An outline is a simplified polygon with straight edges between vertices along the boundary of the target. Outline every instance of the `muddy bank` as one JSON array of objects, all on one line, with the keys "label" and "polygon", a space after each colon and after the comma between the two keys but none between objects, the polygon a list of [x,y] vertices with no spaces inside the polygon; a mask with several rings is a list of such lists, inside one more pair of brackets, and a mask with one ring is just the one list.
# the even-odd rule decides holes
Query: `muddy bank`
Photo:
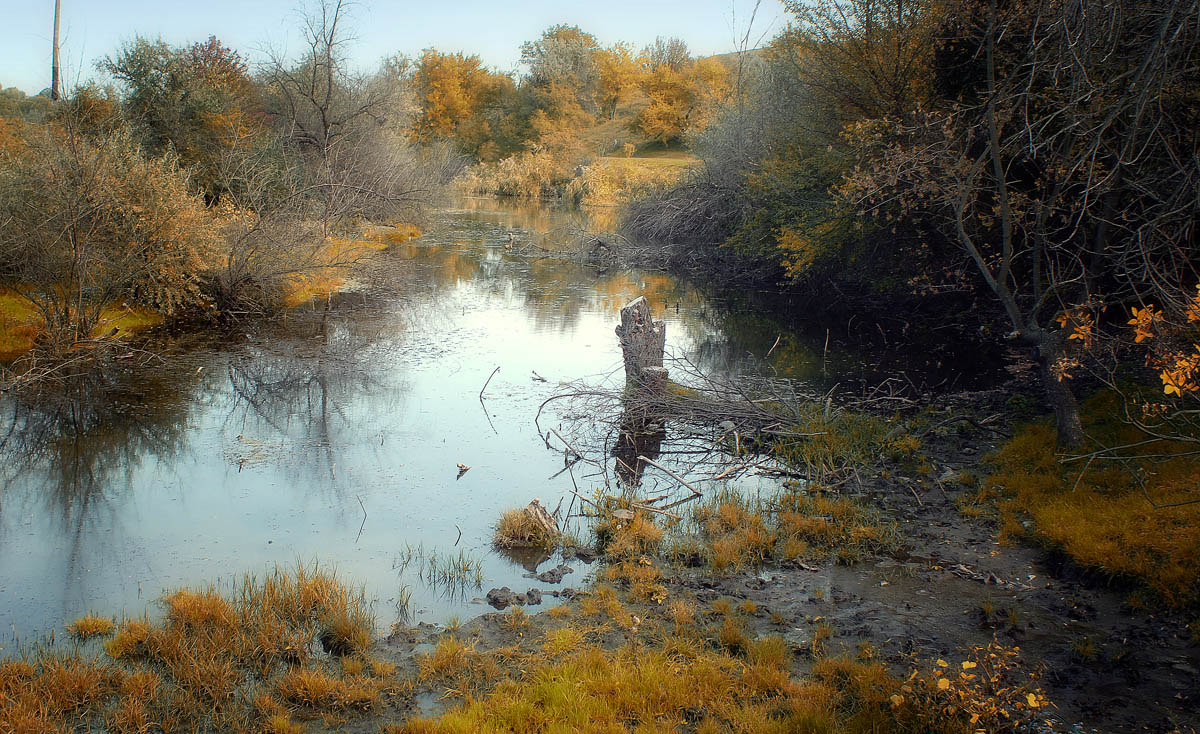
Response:
[{"label": "muddy bank", "polygon": [[[736,609],[750,639],[779,634],[789,645],[792,674],[803,677],[812,669],[818,644],[822,655],[862,656],[866,645],[899,676],[939,659],[961,660],[994,640],[1019,649],[1021,666],[1034,675],[1056,708],[1043,711],[1042,729],[1069,732],[1194,732],[1200,724],[1200,644],[1189,634],[1187,614],[1130,608],[1129,589],[1118,588],[1036,547],[998,544],[995,529],[984,520],[963,518],[956,503],[970,490],[955,477],[982,472],[980,462],[1001,437],[975,430],[928,437],[928,464],[918,473],[884,471],[847,490],[898,523],[902,549],[888,557],[874,558],[851,566],[802,562],[722,575],[657,560],[668,595],[661,603],[621,599],[640,624],[612,627],[605,642],[614,649],[650,631],[673,601],[684,600],[699,610]],[[460,627],[427,624],[398,628],[373,651],[416,677],[420,656],[430,654],[447,634],[464,641],[477,651],[536,650],[544,631],[560,626],[581,600],[566,601],[566,610],[537,613],[537,607],[526,607],[515,625],[512,612],[489,612]],[[441,686],[418,683],[411,696],[394,699],[378,717],[343,725],[350,731],[374,731],[380,722],[440,714],[461,699]],[[567,583],[580,584],[584,600],[604,562],[591,566],[573,559]],[[564,586],[530,578],[530,586],[548,595]]]}]

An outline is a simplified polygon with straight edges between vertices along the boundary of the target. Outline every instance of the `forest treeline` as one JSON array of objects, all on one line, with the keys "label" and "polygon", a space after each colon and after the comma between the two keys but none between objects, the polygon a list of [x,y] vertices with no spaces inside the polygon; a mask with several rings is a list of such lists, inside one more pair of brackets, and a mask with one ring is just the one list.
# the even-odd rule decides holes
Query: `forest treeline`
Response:
[{"label": "forest treeline", "polygon": [[690,178],[635,203],[626,214],[626,232],[636,240],[665,243],[670,260],[752,280],[788,283],[798,302],[894,316],[929,325],[959,324],[987,340],[1030,347],[1065,446],[1084,439],[1070,384],[1085,374],[1115,388],[1145,365],[1155,388],[1129,399],[1131,421],[1154,434],[1195,435],[1193,419],[1179,400],[1196,392],[1200,366],[1195,327],[1200,318],[1196,222],[1200,209],[1200,5],[1196,1],[1076,0],[817,0],[786,3],[793,22],[761,52],[762,66],[691,142],[702,163]]},{"label": "forest treeline", "polygon": [[[468,162],[508,173],[484,190],[536,196],[556,196],[584,162],[614,146],[631,149],[630,139],[678,145],[727,96],[730,70],[718,60],[694,58],[679,39],[661,39],[639,52],[625,42],[602,48],[593,36],[573,26],[555,25],[521,47],[521,76],[485,69],[478,56],[432,49],[385,59],[371,73],[358,73],[350,63],[347,3],[328,0],[303,18],[304,50],[297,57],[272,56],[255,66],[215,38],[180,47],[138,36],[96,63],[97,79],[71,90],[60,102],[10,89],[0,92],[0,299],[9,322],[22,322],[38,347],[59,354],[97,338],[97,328],[110,322],[114,304],[147,309],[166,317],[212,317],[273,313],[299,290],[364,256],[357,236],[373,225],[418,222]],[[0,346],[0,352],[21,351],[20,338]]]},{"label": "forest treeline", "polygon": [[[432,49],[387,58],[370,74],[351,70],[344,3],[327,0],[304,23],[306,47],[296,58],[271,57],[256,67],[215,39],[180,47],[137,37],[97,63],[108,86],[84,85],[57,103],[8,90],[0,94],[0,279],[33,304],[42,321],[41,344],[60,351],[92,336],[104,307],[120,300],[168,314],[255,314],[279,307],[281,284],[354,261],[362,252],[350,244],[365,226],[416,220],[455,175],[466,190],[589,201],[586,189],[610,188],[625,202],[623,233],[666,267],[687,267],[734,282],[783,284],[799,305],[893,315],[1031,349],[1066,443],[1078,443],[1081,429],[1069,384],[1081,371],[1113,386],[1125,367],[1148,365],[1161,386],[1141,404],[1147,426],[1191,419],[1163,402],[1195,394],[1200,377],[1195,223],[1200,205],[1197,140],[1200,125],[1200,0],[1014,0],[811,0],[786,2],[790,22],[765,47],[698,59],[681,39],[661,39],[639,51],[626,42],[604,46],[578,26],[554,25],[521,46],[521,73],[498,72],[467,52]],[[666,151],[684,164],[645,175]]]}]

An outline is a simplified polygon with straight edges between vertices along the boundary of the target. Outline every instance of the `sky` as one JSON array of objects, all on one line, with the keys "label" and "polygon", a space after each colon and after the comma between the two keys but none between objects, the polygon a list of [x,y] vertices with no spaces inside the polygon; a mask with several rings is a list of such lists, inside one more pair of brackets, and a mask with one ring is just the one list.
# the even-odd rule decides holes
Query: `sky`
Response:
[{"label": "sky", "polygon": [[[640,48],[659,36],[683,38],[696,56],[735,51],[755,7],[755,0],[674,0],[666,1],[610,0],[583,2],[568,0],[537,0],[526,2],[360,0],[351,7],[351,29],[356,39],[351,60],[362,69],[374,68],[380,59],[398,53],[413,55],[427,47],[478,54],[485,64],[506,72],[518,69],[520,43],[537,38],[548,26],[561,23],[576,25],[596,36],[602,46],[624,40]],[[261,59],[266,49],[292,49],[298,37],[299,7],[315,0],[61,0],[62,68],[67,87],[98,77],[94,63],[138,35],[182,46],[214,36],[252,60]],[[0,46],[0,87],[16,87],[32,95],[49,86],[54,0],[0,0],[0,18],[4,18],[5,40]],[[750,47],[759,45],[784,27],[787,15],[780,0],[761,0],[750,34]]]}]

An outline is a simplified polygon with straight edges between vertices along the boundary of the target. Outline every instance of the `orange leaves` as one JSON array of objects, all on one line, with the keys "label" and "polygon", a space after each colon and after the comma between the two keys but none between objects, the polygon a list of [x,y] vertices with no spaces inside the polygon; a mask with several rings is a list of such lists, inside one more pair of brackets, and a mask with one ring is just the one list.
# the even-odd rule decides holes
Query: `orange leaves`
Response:
[{"label": "orange leaves", "polygon": [[1077,341],[1086,349],[1090,349],[1094,344],[1096,336],[1096,320],[1091,310],[1085,305],[1063,311],[1056,319],[1060,327],[1069,331],[1068,341]]},{"label": "orange leaves", "polygon": [[1130,310],[1132,317],[1127,323],[1135,328],[1135,343],[1139,343],[1154,337],[1155,324],[1161,320],[1162,314],[1156,311],[1153,305],[1148,305],[1142,309],[1134,307]]},{"label": "orange leaves", "polygon": [[1173,356],[1169,365],[1161,371],[1160,375],[1164,388],[1164,393],[1168,395],[1174,394],[1179,397],[1197,391],[1200,387],[1196,381],[1200,374],[1200,346],[1195,346],[1195,353],[1188,355],[1177,354]]},{"label": "orange leaves", "polygon": [[[1193,342],[1195,335],[1187,333],[1188,329],[1180,324],[1169,321],[1163,312],[1155,309],[1152,304],[1143,308],[1132,307],[1128,325],[1133,327],[1135,344],[1154,340],[1147,358],[1148,363],[1158,368],[1164,394],[1181,398],[1200,389],[1200,346]],[[1200,322],[1200,284],[1196,296],[1184,306],[1182,314],[1188,325]],[[1183,335],[1184,346],[1178,346],[1178,340]],[[1190,353],[1186,349],[1189,344],[1194,351]]]},{"label": "orange leaves", "polygon": [[[937,659],[926,676],[915,670],[901,690],[918,701],[923,699],[934,705],[940,713],[969,722],[972,731],[1008,731],[1019,730],[1021,723],[1031,720],[1038,709],[1053,705],[1037,685],[1037,676],[1024,670],[1018,659],[1018,649],[1004,646],[994,641],[985,648],[971,648],[970,657],[953,666],[945,659]],[[897,708],[905,702],[905,696],[892,696],[892,708]]]}]

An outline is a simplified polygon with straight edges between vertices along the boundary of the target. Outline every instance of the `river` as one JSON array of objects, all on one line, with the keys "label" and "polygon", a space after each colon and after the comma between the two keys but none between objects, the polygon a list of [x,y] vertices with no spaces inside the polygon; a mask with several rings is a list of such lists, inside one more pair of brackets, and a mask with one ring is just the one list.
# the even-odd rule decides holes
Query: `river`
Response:
[{"label": "river", "polygon": [[[565,240],[571,227],[596,226],[582,212],[471,198],[439,213],[425,236],[381,254],[343,294],[299,308],[281,320],[228,334],[156,334],[145,346],[159,355],[71,382],[52,397],[5,396],[0,402],[0,617],[6,633],[0,648],[56,631],[82,613],[151,615],[163,591],[181,586],[232,584],[245,572],[262,574],[277,565],[319,564],[364,590],[382,630],[398,619],[440,621],[487,611],[477,598],[493,586],[530,587],[526,564],[490,549],[490,527],[502,511],[540,497],[552,510],[579,478],[564,473],[561,446],[550,451],[532,422],[539,405],[569,382],[620,384],[622,359],[613,332],[621,305],[642,294],[667,325],[668,351],[712,373],[767,369],[822,389],[838,381],[879,378],[882,374],[941,374],[940,357],[857,343],[852,332],[869,326],[789,324],[766,312],[751,294],[721,294],[660,273],[599,269],[568,259],[505,252],[506,233],[546,246]],[[482,584],[453,590],[423,582],[419,561],[403,562],[421,552],[478,561]],[[585,567],[564,583],[580,584]]]}]

